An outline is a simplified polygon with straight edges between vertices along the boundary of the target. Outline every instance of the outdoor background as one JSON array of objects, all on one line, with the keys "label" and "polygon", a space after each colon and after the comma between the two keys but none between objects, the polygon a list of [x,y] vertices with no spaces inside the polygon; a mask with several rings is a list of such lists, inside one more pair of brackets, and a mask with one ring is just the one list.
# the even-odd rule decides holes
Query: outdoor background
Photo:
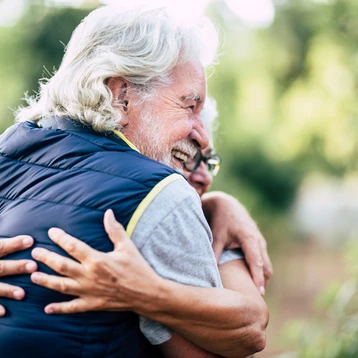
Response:
[{"label": "outdoor background", "polygon": [[[267,241],[275,272],[267,290],[266,299],[271,313],[267,349],[255,357],[315,358],[320,357],[358,357],[358,302],[357,298],[358,256],[358,160],[358,100],[357,95],[358,73],[358,0],[224,0],[158,1],[150,0],[148,4],[163,3],[171,5],[184,14],[195,14],[204,11],[220,26],[221,39],[220,64],[209,70],[209,94],[217,100],[220,126],[217,132],[216,149],[223,159],[222,169],[215,181],[214,188],[235,195],[249,210],[258,223]],[[0,0],[0,134],[14,122],[12,111],[25,102],[21,101],[25,91],[32,95],[38,88],[37,79],[48,77],[59,66],[64,48],[75,26],[89,11],[105,1],[50,1]]]}]

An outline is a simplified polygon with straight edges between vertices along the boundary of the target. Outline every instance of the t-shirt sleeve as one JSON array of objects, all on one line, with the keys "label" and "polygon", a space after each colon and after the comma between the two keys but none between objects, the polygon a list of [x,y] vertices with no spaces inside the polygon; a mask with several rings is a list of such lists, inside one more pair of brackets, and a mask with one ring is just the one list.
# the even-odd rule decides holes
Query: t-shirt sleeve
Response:
[{"label": "t-shirt sleeve", "polygon": [[244,259],[245,257],[243,252],[241,248],[237,248],[235,249],[223,250],[222,254],[220,258],[219,265],[220,265],[227,262],[238,259]]},{"label": "t-shirt sleeve", "polygon": [[[176,180],[164,188],[149,205],[140,218],[133,232],[132,239],[144,257],[160,276],[184,284],[201,287],[222,287],[221,281],[212,247],[212,239],[211,232],[202,211],[200,199],[194,190],[183,180]],[[152,344],[160,344],[170,339],[172,334],[171,330],[159,323],[140,316],[140,327],[143,333]]]}]

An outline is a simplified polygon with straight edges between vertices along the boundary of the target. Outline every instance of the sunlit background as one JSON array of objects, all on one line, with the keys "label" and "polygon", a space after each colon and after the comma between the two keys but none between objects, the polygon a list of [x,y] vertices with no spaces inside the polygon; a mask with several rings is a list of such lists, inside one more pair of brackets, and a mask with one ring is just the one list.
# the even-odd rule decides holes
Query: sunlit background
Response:
[{"label": "sunlit background", "polygon": [[[220,25],[222,42],[220,62],[209,76],[208,93],[217,100],[220,126],[216,134],[216,148],[223,158],[222,170],[215,180],[214,189],[227,191],[243,202],[257,221],[267,240],[275,271],[267,291],[266,299],[271,313],[267,348],[256,357],[358,358],[357,276],[358,272],[358,175],[357,171],[358,139],[358,0],[197,0],[179,1],[149,0],[147,6],[171,6],[179,16],[195,16],[204,13]],[[23,92],[34,93],[39,78],[48,77],[59,65],[65,45],[77,23],[92,9],[103,3],[116,3],[128,7],[125,1],[15,0],[0,0],[0,133],[13,123],[13,111],[22,103]],[[129,0],[131,6],[143,5],[143,0]]]}]

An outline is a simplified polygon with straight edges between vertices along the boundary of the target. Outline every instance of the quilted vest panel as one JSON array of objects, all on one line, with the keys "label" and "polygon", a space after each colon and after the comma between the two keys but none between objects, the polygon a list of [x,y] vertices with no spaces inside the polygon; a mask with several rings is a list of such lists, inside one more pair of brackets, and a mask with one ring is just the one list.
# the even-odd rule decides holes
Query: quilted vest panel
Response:
[{"label": "quilted vest panel", "polygon": [[[66,118],[57,118],[47,129],[30,122],[26,122],[12,126],[0,138],[0,239],[21,234],[29,234],[35,238],[35,247],[44,247],[62,255],[66,254],[47,237],[49,227],[60,227],[98,250],[109,252],[113,247],[103,228],[103,216],[106,209],[111,208],[120,222],[126,227],[135,209],[157,183],[176,171],[146,157],[131,148],[121,139],[113,134],[101,135]],[[70,315],[46,315],[43,310],[47,303],[69,300],[73,298],[32,284],[27,274],[1,279],[6,282],[23,287],[27,293],[23,302],[1,298],[0,303],[6,307],[8,314],[0,320],[0,357],[7,357],[65,358],[83,357],[148,357],[157,355],[139,330],[137,315],[131,312],[93,312]],[[30,259],[30,249],[9,255],[9,259]],[[49,268],[41,264],[39,270],[54,274]]]}]

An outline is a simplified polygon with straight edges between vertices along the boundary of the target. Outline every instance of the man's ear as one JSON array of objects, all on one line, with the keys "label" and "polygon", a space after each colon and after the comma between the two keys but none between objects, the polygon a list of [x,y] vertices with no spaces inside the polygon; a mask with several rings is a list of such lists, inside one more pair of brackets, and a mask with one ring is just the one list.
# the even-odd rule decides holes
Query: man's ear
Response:
[{"label": "man's ear", "polygon": [[113,105],[120,110],[123,116],[124,117],[128,110],[128,105],[129,101],[128,96],[128,89],[129,85],[128,81],[124,80],[123,78],[117,77],[112,77],[108,79],[107,85],[108,87],[112,93],[113,99]]}]

